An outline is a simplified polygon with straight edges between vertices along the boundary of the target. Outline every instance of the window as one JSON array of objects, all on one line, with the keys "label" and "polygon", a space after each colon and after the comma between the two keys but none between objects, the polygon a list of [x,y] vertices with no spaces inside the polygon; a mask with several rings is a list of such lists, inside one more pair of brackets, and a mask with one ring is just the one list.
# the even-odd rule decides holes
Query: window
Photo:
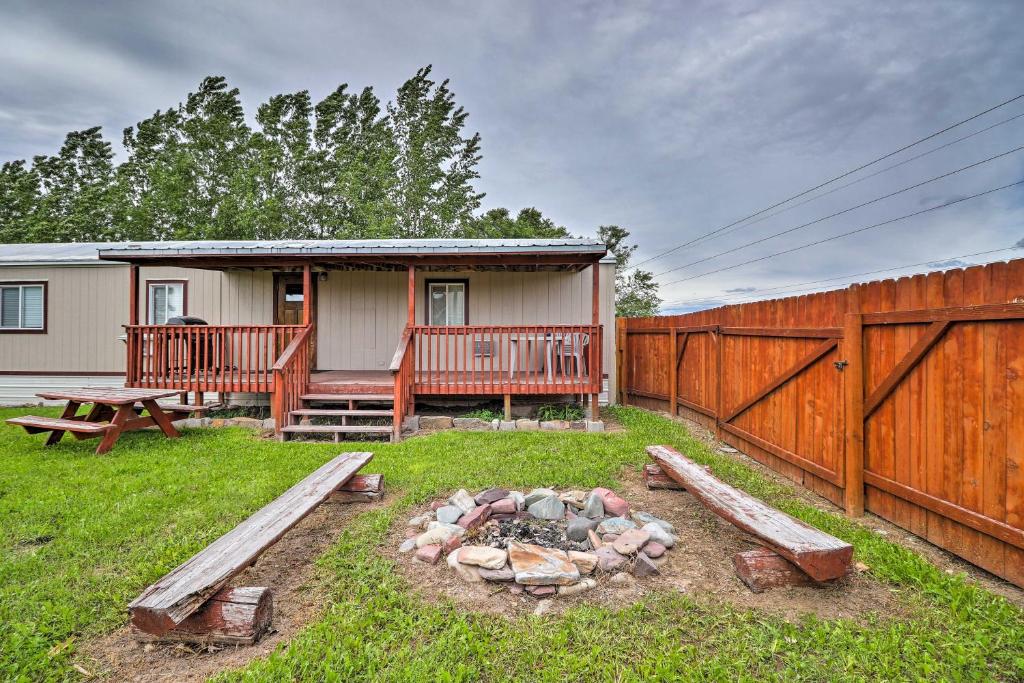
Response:
[{"label": "window", "polygon": [[164,325],[169,319],[187,314],[185,293],[186,287],[186,281],[148,282],[148,313],[147,318],[148,324]]},{"label": "window", "polygon": [[46,322],[46,304],[45,283],[0,283],[0,332],[45,332]]},{"label": "window", "polygon": [[430,325],[442,326],[463,325],[467,324],[468,314],[468,281],[463,280],[459,281],[427,281],[427,320]]}]

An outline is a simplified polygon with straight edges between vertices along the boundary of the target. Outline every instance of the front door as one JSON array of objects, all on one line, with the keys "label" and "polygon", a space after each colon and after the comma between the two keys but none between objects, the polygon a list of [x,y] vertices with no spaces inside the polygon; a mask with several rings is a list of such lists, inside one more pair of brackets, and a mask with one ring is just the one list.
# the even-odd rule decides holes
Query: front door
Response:
[{"label": "front door", "polygon": [[[303,277],[301,273],[274,273],[274,300],[273,323],[281,325],[303,325],[304,294],[303,289]],[[312,305],[311,309],[314,323],[316,319],[316,301],[317,281],[315,276],[312,281]],[[315,334],[311,341],[312,365],[315,368],[316,350]]]}]

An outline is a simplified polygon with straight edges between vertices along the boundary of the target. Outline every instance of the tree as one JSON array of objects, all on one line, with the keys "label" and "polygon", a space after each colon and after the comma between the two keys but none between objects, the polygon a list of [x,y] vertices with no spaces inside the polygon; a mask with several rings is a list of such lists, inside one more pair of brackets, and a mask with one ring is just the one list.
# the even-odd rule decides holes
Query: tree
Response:
[{"label": "tree", "polygon": [[40,198],[39,176],[34,169],[28,168],[24,159],[5,163],[0,167],[0,243],[17,243],[30,241],[35,231],[36,213]]},{"label": "tree", "polygon": [[310,163],[314,180],[312,184],[312,223],[319,238],[386,238],[395,236],[398,231],[398,212],[395,201],[398,184],[396,161],[398,151],[388,119],[382,116],[380,102],[371,88],[364,88],[358,95],[347,93],[347,85],[343,84],[316,106],[315,144],[316,152]]},{"label": "tree", "polygon": [[545,218],[539,210],[531,207],[520,210],[513,220],[509,210],[505,208],[490,209],[480,216],[473,219],[464,229],[461,236],[469,238],[548,238],[571,237],[564,227],[556,225],[551,219]]},{"label": "tree", "polygon": [[253,238],[259,239],[296,238],[312,236],[314,232],[311,209],[315,184],[312,163],[313,146],[311,117],[312,107],[308,90],[296,93],[276,95],[258,108],[256,120],[261,129],[252,136],[249,172],[254,195],[253,200],[245,205],[243,220]]},{"label": "tree", "polygon": [[470,222],[484,195],[476,192],[472,183],[479,175],[476,168],[480,160],[480,137],[477,133],[468,138],[461,135],[468,115],[463,108],[456,105],[446,79],[439,85],[429,78],[432,68],[428,64],[400,87],[395,101],[387,106],[389,122],[398,152],[396,161],[397,181],[394,200],[398,213],[398,237],[421,238],[453,236]]},{"label": "tree", "polygon": [[29,237],[31,241],[48,242],[77,242],[109,239],[113,231],[112,196],[114,180],[113,154],[110,143],[103,139],[100,126],[81,131],[73,131],[67,135],[57,156],[36,156],[33,161],[33,171],[39,179],[40,196],[33,221],[33,228]]},{"label": "tree", "polygon": [[627,245],[626,240],[629,236],[629,232],[616,225],[598,227],[598,237],[616,258],[616,317],[641,317],[657,315],[661,301],[653,274],[647,271],[635,270],[630,274],[624,273],[638,245]]}]

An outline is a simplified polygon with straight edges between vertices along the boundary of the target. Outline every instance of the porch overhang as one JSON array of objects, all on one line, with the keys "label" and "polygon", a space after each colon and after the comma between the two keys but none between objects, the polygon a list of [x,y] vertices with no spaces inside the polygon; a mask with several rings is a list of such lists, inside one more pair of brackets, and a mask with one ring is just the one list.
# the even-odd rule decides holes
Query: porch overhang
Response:
[{"label": "porch overhang", "polygon": [[151,242],[122,245],[99,251],[99,259],[143,266],[173,266],[216,270],[239,269],[296,269],[308,266],[324,269],[356,269],[403,270],[412,267],[419,270],[477,269],[542,269],[581,270],[607,257],[606,245],[590,239],[504,240],[451,239],[447,240],[381,240],[359,241],[337,240],[263,241],[227,242],[223,241]]}]

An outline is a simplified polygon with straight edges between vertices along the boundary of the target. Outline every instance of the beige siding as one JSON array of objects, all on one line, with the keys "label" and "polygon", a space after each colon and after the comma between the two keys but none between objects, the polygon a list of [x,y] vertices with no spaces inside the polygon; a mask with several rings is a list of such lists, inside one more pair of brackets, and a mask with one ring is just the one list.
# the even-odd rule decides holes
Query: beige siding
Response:
[{"label": "beige siding", "polygon": [[[45,281],[47,285],[47,334],[0,333],[0,371],[46,374],[61,373],[100,373],[125,372],[125,346],[117,339],[123,332],[122,326],[128,322],[128,293],[129,271],[127,266],[85,266],[0,267],[0,281]],[[188,284],[188,312],[213,324],[249,323],[262,324],[272,322],[272,274],[268,272],[226,272],[161,267],[140,269],[140,322],[146,320],[147,296],[145,282],[149,280],[185,280]]]},{"label": "beige siding", "polygon": [[[124,372],[125,348],[118,338],[127,322],[128,270],[127,266],[0,267],[0,280],[45,280],[48,284],[48,334],[0,334],[0,372],[67,373]],[[318,367],[325,369],[381,369],[388,368],[407,318],[407,278],[405,272],[334,271],[318,284]],[[591,270],[578,273],[554,272],[486,272],[418,273],[416,283],[416,321],[423,324],[425,279],[469,279],[469,323],[474,324],[587,324],[591,318]],[[273,274],[265,271],[213,271],[160,267],[140,269],[140,321],[146,321],[146,280],[184,279],[188,284],[188,313],[212,324],[270,324],[273,316]],[[601,323],[604,327],[603,364],[614,397],[614,266],[601,265]]]},{"label": "beige siding", "polygon": [[[318,283],[318,367],[322,369],[384,369],[389,366],[407,318],[407,275],[402,272],[337,271],[329,274],[327,281]],[[591,320],[592,273],[587,269],[580,273],[558,272],[486,272],[418,273],[416,280],[416,323],[424,324],[424,294],[426,279],[469,279],[469,323],[517,325],[542,324],[588,324]],[[601,291],[600,322],[605,329],[603,349],[604,371],[609,375],[610,395],[614,397],[614,265],[601,265]]]}]

